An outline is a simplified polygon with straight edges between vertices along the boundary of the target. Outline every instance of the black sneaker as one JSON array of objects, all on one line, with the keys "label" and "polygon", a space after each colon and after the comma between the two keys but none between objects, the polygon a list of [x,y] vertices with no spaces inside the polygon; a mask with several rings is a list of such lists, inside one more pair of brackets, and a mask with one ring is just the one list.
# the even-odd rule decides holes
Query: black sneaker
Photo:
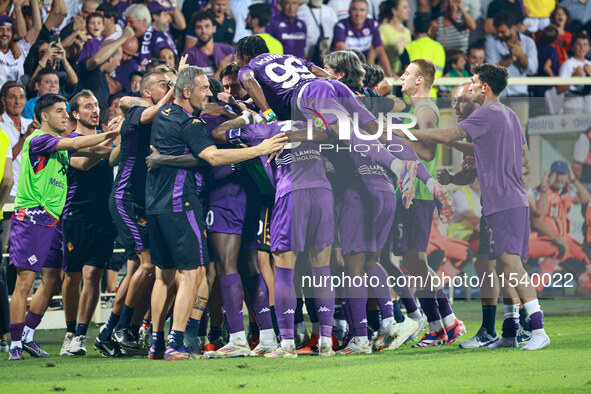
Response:
[{"label": "black sneaker", "polygon": [[124,328],[122,329],[113,331],[112,337],[115,341],[119,343],[120,346],[124,348],[134,350],[138,350],[142,348],[139,343],[139,339],[138,335],[133,334],[130,328]]},{"label": "black sneaker", "polygon": [[124,356],[117,342],[111,339],[107,340],[103,340],[96,336],[94,343],[94,348],[102,352],[103,356],[115,358]]}]

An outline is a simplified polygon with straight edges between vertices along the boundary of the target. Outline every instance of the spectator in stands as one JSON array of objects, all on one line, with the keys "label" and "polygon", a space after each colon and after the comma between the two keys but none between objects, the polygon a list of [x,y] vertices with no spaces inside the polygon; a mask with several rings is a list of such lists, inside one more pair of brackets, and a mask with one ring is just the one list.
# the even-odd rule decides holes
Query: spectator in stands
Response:
[{"label": "spectator in stands", "polygon": [[135,70],[131,73],[129,78],[130,82],[129,81],[130,87],[129,91],[132,95],[136,95],[139,96],[140,86],[141,81],[143,77],[143,73],[140,71]]},{"label": "spectator in stands", "polygon": [[307,28],[305,53],[308,59],[314,63],[321,65],[323,56],[327,54],[332,43],[334,27],[338,21],[335,11],[330,7],[323,4],[322,0],[309,0],[308,4],[302,4],[299,9],[297,16],[305,23]]},{"label": "spectator in stands", "polygon": [[[591,76],[591,62],[585,58],[590,49],[589,38],[586,34],[580,33],[573,36],[571,47],[573,56],[564,62],[561,67],[559,77],[587,77]],[[571,85],[557,85],[557,94],[566,93],[565,97],[564,107],[565,113],[579,113],[588,112],[591,105],[591,86]]]},{"label": "spectator in stands", "polygon": [[412,39],[410,30],[405,25],[409,19],[410,8],[408,4],[408,0],[387,0],[380,4],[379,23],[379,28],[380,36],[391,66],[392,73],[399,74],[402,70],[402,64],[399,59],[404,50],[405,46],[410,43]]},{"label": "spectator in stands", "polygon": [[351,0],[331,0],[326,4],[334,10],[337,16],[337,19],[340,21],[349,17],[349,9],[351,4]]},{"label": "spectator in stands", "polygon": [[[538,48],[538,76],[548,76],[553,77],[558,76],[560,64],[559,66],[558,52],[555,48],[555,44],[558,36],[558,30],[553,25],[549,25],[542,30],[541,35],[542,44]],[[546,90],[550,88],[550,86],[530,86],[530,91],[533,92],[533,97],[543,97]]]},{"label": "spectator in stands", "polygon": [[116,19],[116,23],[119,27],[118,29],[122,30],[126,24],[126,22],[123,16],[123,15],[125,11],[131,4],[129,3],[125,0],[104,0],[106,1],[102,4],[107,3],[115,7],[119,12],[119,17],[117,21]]},{"label": "spectator in stands", "polygon": [[560,0],[560,6],[568,10],[572,19],[579,21],[583,25],[587,24],[591,19],[591,2],[583,0]]},{"label": "spectator in stands", "polygon": [[134,57],[138,65],[144,68],[152,58],[150,44],[152,34],[150,34],[147,40],[144,39],[149,27],[151,27],[152,19],[150,11],[144,4],[133,4],[125,10],[123,15],[127,23],[133,30],[138,42],[138,50]]},{"label": "spectator in stands", "polygon": [[[432,61],[436,70],[435,79],[440,78],[443,74],[446,62],[445,51],[442,45],[428,36],[430,24],[430,16],[422,13],[417,13],[414,20],[413,26],[415,35],[415,39],[408,44],[400,58],[402,64],[404,69],[410,62],[416,59],[428,59]],[[431,88],[431,97],[436,98],[438,89],[435,86]]]},{"label": "spectator in stands", "polygon": [[261,36],[265,41],[269,50],[269,53],[283,55],[284,53],[282,43],[274,37],[265,31],[266,27],[271,19],[271,6],[267,3],[258,3],[250,5],[246,23],[246,27],[251,30],[253,34]]},{"label": "spectator in stands", "polygon": [[188,55],[187,64],[194,65],[205,69],[206,75],[218,79],[220,73],[228,64],[232,62],[235,52],[234,48],[229,45],[221,43],[215,43],[212,36],[215,32],[215,25],[214,16],[208,11],[201,11],[195,15],[195,31],[198,39],[196,44],[181,54],[181,57]]},{"label": "spectator in stands", "polygon": [[[450,49],[446,51],[446,65],[444,77],[453,77],[457,78],[462,77],[469,77],[470,75],[465,68],[466,64],[466,56],[461,50],[457,49]],[[446,86],[444,87],[440,87],[440,96],[450,97],[452,86]]]},{"label": "spectator in stands", "polygon": [[171,67],[176,67],[177,60],[176,57],[176,53],[171,49],[167,47],[166,47],[159,49],[158,55],[158,59],[165,64]]},{"label": "spectator in stands", "polygon": [[373,64],[377,58],[384,70],[386,76],[391,77],[393,76],[391,65],[381,40],[377,21],[368,18],[369,9],[367,0],[352,0],[349,10],[349,18],[341,20],[335,25],[334,32],[333,45],[337,50],[356,49],[362,52],[367,58],[368,63]]},{"label": "spectator in stands", "polygon": [[[153,23],[144,36],[144,40],[140,43],[143,47],[148,41],[148,33],[153,33],[149,41],[150,51],[151,58],[157,57],[159,51],[163,48],[169,48],[176,53],[176,48],[173,36],[170,31],[170,25],[172,21],[171,13],[175,13],[175,7],[170,7],[168,8],[163,6],[157,1],[151,1],[148,5]],[[184,18],[182,13],[180,18]]]},{"label": "spectator in stands", "polygon": [[523,7],[527,11],[523,22],[529,32],[534,33],[541,31],[550,24],[550,16],[556,6],[556,0],[523,0]]},{"label": "spectator in stands", "polygon": [[[549,175],[544,174],[542,182],[539,186],[528,191],[533,231],[530,236],[528,257],[536,259],[550,257],[551,260],[545,259],[539,267],[542,272],[552,274],[558,264],[565,265],[561,268],[574,274],[576,278],[586,271],[586,267],[590,265],[591,261],[583,249],[583,245],[570,235],[570,222],[568,218],[572,205],[577,203],[588,204],[591,200],[591,194],[575,176],[565,161],[554,161],[551,166]],[[537,289],[541,291],[543,285]]]},{"label": "spectator in stands", "polygon": [[297,17],[299,6],[299,0],[279,0],[282,11],[271,19],[265,31],[281,42],[283,46],[284,54],[291,54],[301,58],[305,58],[307,27],[304,21]]},{"label": "spectator in stands", "polygon": [[8,81],[1,87],[0,96],[4,112],[0,117],[0,129],[7,135],[10,140],[10,148],[12,149],[13,165],[13,174],[14,184],[10,194],[9,202],[14,202],[19,177],[21,158],[20,154],[26,137],[30,135],[39,124],[30,119],[27,119],[22,116],[26,99],[24,87],[20,83],[13,81]]},{"label": "spectator in stands", "polygon": [[78,60],[88,57],[92,57],[98,50],[103,41],[102,39],[104,28],[104,17],[101,13],[97,12],[93,12],[87,17],[86,22],[87,40],[84,45],[80,54]]},{"label": "spectator in stands", "polygon": [[135,59],[135,54],[137,53],[139,44],[137,38],[132,37],[121,46],[122,54],[121,64],[116,69],[112,77],[112,88],[110,89],[110,93],[129,92],[130,88],[129,81],[130,74],[134,71],[138,70],[139,66]]},{"label": "spectator in stands", "polygon": [[119,38],[121,34],[121,28],[117,24],[121,16],[120,12],[116,7],[112,5],[107,2],[103,2],[97,9],[97,12],[101,13],[104,18],[104,23],[103,40],[113,40]]},{"label": "spectator in stands", "polygon": [[570,24],[570,13],[567,8],[558,5],[550,16],[551,22],[557,29],[558,33],[557,39],[553,45],[553,47],[557,50],[559,62],[561,66],[568,57],[567,53],[570,49],[572,38],[572,33],[564,29]]},{"label": "spectator in stands", "polygon": [[467,57],[466,70],[470,73],[471,66],[474,64],[481,64],[485,62],[486,55],[485,54],[484,40],[479,40],[470,45],[467,52]]},{"label": "spectator in stands", "polygon": [[236,30],[233,42],[237,43],[239,39],[252,34],[246,27],[246,20],[249,10],[249,6],[253,4],[253,0],[230,0],[230,9],[235,17],[236,25]]},{"label": "spectator in stands", "polygon": [[488,7],[484,28],[484,32],[488,34],[496,34],[496,30],[494,24],[494,19],[497,14],[501,12],[507,12],[513,15],[513,19],[516,29],[523,33],[527,30],[523,22],[523,12],[520,0],[493,0]]},{"label": "spectator in stands", "polygon": [[37,41],[34,47],[32,47],[29,57],[25,63],[25,73],[31,76],[27,87],[29,92],[36,90],[34,85],[38,74],[43,70],[48,69],[57,71],[60,81],[60,94],[70,97],[76,84],[78,83],[78,77],[74,69],[67,58],[65,49],[61,43],[54,41],[50,43]]},{"label": "spectator in stands", "polygon": [[469,241],[474,231],[478,232],[480,227],[480,218],[482,213],[481,209],[481,195],[478,177],[476,177],[473,183],[463,187],[455,192],[453,196],[454,216],[448,227],[448,235],[453,238],[459,239],[465,241]]},{"label": "spectator in stands", "polygon": [[80,9],[80,12],[77,13],[75,18],[70,21],[60,32],[60,36],[66,48],[70,45],[65,45],[65,39],[73,34],[73,33],[77,32],[84,33],[86,19],[91,13],[96,12],[101,3],[101,0],[84,0]]},{"label": "spectator in stands", "polygon": [[[41,16],[43,24],[37,40],[50,41],[54,39],[56,29],[60,28],[66,17],[68,12],[64,0],[53,0],[51,4],[50,13],[48,14],[44,6],[41,10]],[[29,5],[21,8],[23,16],[25,20],[26,30],[30,30],[33,26],[34,22],[32,11],[32,7]],[[25,34],[18,34],[19,38]],[[16,24],[18,25],[19,21],[15,20]],[[16,7],[14,12],[17,12]]]},{"label": "spectator in stands", "polygon": [[458,49],[465,53],[468,47],[469,31],[476,29],[476,23],[464,7],[462,0],[444,0],[442,4],[443,14],[436,19],[432,21],[432,26],[431,34],[435,36],[436,41],[443,45],[445,49]]},{"label": "spectator in stands", "polygon": [[[536,46],[533,39],[517,30],[514,17],[508,12],[504,11],[497,14],[494,19],[495,35],[488,38],[485,43],[486,53],[486,62],[496,64],[507,67],[508,71],[509,77],[525,77],[529,75],[535,75],[538,70],[538,58]],[[526,85],[510,85],[502,92],[501,97],[528,97],[528,90]],[[523,125],[524,120],[520,115],[520,118]]]},{"label": "spectator in stands", "polygon": [[34,90],[38,93],[35,97],[28,100],[25,105],[22,116],[25,118],[33,120],[34,118],[34,107],[39,97],[49,93],[58,94],[60,93],[60,79],[57,71],[51,68],[42,68],[39,72],[34,80]]},{"label": "spectator in stands", "polygon": [[[15,34],[15,22],[8,16],[4,15],[0,15],[0,85],[3,85],[8,80],[19,81],[24,73],[24,62],[32,46],[35,42],[42,28],[41,15],[38,7],[32,7],[32,11],[34,22],[33,27],[24,34],[23,38],[13,43],[13,38]],[[20,25],[24,27],[24,19],[22,16],[21,8],[24,2],[23,0],[18,0],[13,3],[15,10],[14,14],[17,19],[20,19]]]},{"label": "spectator in stands", "polygon": [[118,40],[105,41],[94,56],[83,59],[79,62],[76,68],[79,77],[79,81],[76,88],[76,92],[87,89],[93,92],[101,107],[108,108],[109,105],[108,100],[110,93],[109,84],[107,78],[108,74],[112,73],[120,64],[122,57],[122,53],[121,46],[129,39],[135,35],[133,28],[129,26],[124,29],[122,36]]},{"label": "spectator in stands", "polygon": [[[10,140],[4,132],[0,131],[0,178],[2,179],[0,183],[0,237],[1,237],[3,226],[2,227],[4,213],[2,209],[7,201],[11,189],[14,182],[13,178],[12,163],[12,151],[10,148]],[[7,334],[9,330],[10,316],[9,312],[8,289],[6,277],[4,269],[0,269],[0,352],[8,352]]]},{"label": "spectator in stands", "polygon": [[[229,4],[229,0],[210,0],[210,9],[214,17],[214,23],[216,30],[213,39],[216,42],[232,45],[236,29],[236,22],[230,13]],[[184,48],[187,49],[196,44],[197,40],[196,34],[194,28],[195,24],[193,20],[191,19],[186,31]]]}]

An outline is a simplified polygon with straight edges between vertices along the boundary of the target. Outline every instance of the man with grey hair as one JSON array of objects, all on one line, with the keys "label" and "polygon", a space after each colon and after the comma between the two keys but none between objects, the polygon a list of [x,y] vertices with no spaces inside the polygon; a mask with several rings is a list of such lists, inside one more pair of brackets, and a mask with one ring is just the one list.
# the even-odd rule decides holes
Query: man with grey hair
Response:
[{"label": "man with grey hair", "polygon": [[108,99],[110,94],[108,78],[108,74],[112,73],[120,64],[122,56],[121,46],[129,39],[134,36],[134,31],[128,25],[123,32],[121,37],[115,40],[109,40],[102,43],[98,51],[94,56],[81,59],[76,66],[76,74],[80,77],[76,89],[76,93],[84,89],[88,89],[94,93],[101,107],[109,107]]},{"label": "man with grey hair", "polygon": [[[182,360],[196,357],[183,343],[185,329],[198,294],[200,303],[195,307],[204,307],[209,293],[205,266],[210,264],[204,232],[204,208],[199,197],[205,166],[194,167],[198,158],[214,166],[231,164],[270,154],[281,149],[288,139],[282,134],[265,141],[256,147],[240,149],[217,149],[212,139],[208,136],[204,123],[191,114],[206,108],[208,97],[212,96],[208,79],[203,69],[189,65],[178,74],[175,89],[175,99],[172,104],[163,106],[158,112],[152,124],[151,144],[163,155],[179,156],[189,152],[196,160],[189,168],[179,168],[172,165],[162,166],[148,173],[146,181],[146,212],[150,225],[149,230],[152,261],[156,268],[156,278],[152,294],[152,310],[153,333],[148,359]],[[167,349],[164,340],[164,321],[174,300],[172,328]],[[169,295],[176,281],[177,289],[175,298]]]},{"label": "man with grey hair", "polygon": [[[152,55],[151,42],[151,38],[152,32],[147,31],[152,23],[152,18],[151,13],[148,7],[142,4],[133,4],[127,8],[123,14],[124,17],[128,26],[132,28],[139,43],[138,53],[136,53],[134,58],[141,67],[145,67],[151,59]],[[149,35],[149,38],[144,36]]]}]

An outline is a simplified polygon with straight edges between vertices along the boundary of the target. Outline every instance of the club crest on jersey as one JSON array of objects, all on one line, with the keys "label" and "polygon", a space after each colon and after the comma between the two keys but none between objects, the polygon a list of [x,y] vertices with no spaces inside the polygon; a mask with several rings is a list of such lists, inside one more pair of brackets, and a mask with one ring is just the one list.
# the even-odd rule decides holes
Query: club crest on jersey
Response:
[{"label": "club crest on jersey", "polygon": [[33,266],[34,265],[38,262],[37,256],[33,255],[28,258],[28,260],[29,264]]},{"label": "club crest on jersey", "polygon": [[201,123],[203,122],[199,119],[197,118],[194,118],[192,122],[192,124]]},{"label": "club crest on jersey", "polygon": [[170,114],[171,108],[169,108],[167,109],[162,111],[162,114],[166,116],[168,116]]},{"label": "club crest on jersey", "polygon": [[68,251],[71,252],[74,250],[74,244],[73,246],[72,242],[68,242],[67,245]]},{"label": "club crest on jersey", "polygon": [[141,227],[146,227],[147,225],[147,220],[143,218],[140,218],[138,221],[138,225],[143,226]]}]

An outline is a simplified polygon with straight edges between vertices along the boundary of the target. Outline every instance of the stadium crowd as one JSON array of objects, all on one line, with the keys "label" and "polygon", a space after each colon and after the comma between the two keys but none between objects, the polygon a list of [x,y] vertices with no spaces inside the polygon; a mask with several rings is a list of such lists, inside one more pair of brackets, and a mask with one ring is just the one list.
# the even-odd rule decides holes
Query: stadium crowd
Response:
[{"label": "stadium crowd", "polygon": [[[207,357],[265,356],[292,358],[299,353],[350,354],[397,348],[428,329],[416,347],[450,344],[466,332],[442,288],[412,290],[408,287],[346,288],[336,295],[321,287],[307,293],[294,280],[294,271],[320,279],[342,269],[350,276],[396,277],[407,274],[423,278],[458,275],[476,257],[476,271],[495,273],[495,259],[508,270],[548,273],[561,269],[572,274],[579,293],[591,292],[591,193],[591,133],[583,133],[577,142],[572,165],[562,161],[552,163],[539,186],[532,187],[512,209],[530,207],[514,231],[530,234],[521,245],[489,253],[488,229],[495,226],[488,217],[501,210],[491,199],[491,181],[480,183],[477,122],[469,116],[499,97],[518,115],[510,120],[519,156],[508,160],[519,173],[514,190],[523,189],[522,167],[527,167],[526,126],[530,111],[528,97],[562,97],[564,114],[589,112],[590,88],[576,85],[538,86],[506,85],[507,76],[590,76],[591,4],[577,0],[416,0],[273,0],[187,0],[183,1],[57,0],[29,4],[29,0],[8,0],[0,3],[0,173],[0,207],[14,203],[14,211],[3,220],[2,251],[10,253],[10,281],[0,271],[0,351],[10,351],[10,359],[23,359],[23,349],[34,357],[50,357],[32,338],[54,294],[62,293],[67,331],[60,355],[86,355],[86,333],[99,298],[102,277],[109,291],[117,290],[112,312],[93,345],[106,356],[117,357],[140,349],[142,337],[150,346],[149,358],[186,359],[203,352]],[[290,99],[304,99],[310,108],[321,108],[323,95],[344,100],[346,109],[366,114],[363,130],[370,132],[378,112],[409,112],[417,116],[420,131],[439,128],[439,109],[431,98],[452,98],[462,137],[472,137],[473,143],[433,139],[427,134],[416,143],[400,138],[407,156],[372,151],[346,164],[380,178],[375,194],[342,184],[338,160],[318,152],[318,140],[284,146],[294,128],[282,122],[292,118]],[[482,290],[483,328],[461,347],[508,346],[536,349],[549,345],[536,296],[530,286],[502,297],[518,301],[504,305],[503,337],[494,332],[499,285]],[[437,168],[441,142],[466,154],[462,169],[455,173]],[[569,212],[574,203],[583,204],[583,243],[570,234]],[[315,156],[307,171],[320,168],[322,175],[299,178],[292,154]],[[457,89],[431,86],[437,77],[479,77]],[[364,222],[364,216],[391,218],[346,235],[342,232]],[[249,309],[249,336],[244,333],[242,301]],[[304,302],[314,329],[309,337],[302,313]],[[43,278],[30,303],[26,299],[39,272]],[[476,83],[485,84],[483,102],[473,99]],[[111,256],[115,241],[126,251],[122,260]],[[450,199],[444,184],[463,186]],[[404,258],[401,268],[391,260],[390,251]],[[165,346],[164,322],[170,317],[170,335]],[[402,86],[394,88],[385,78],[402,79]],[[395,240],[390,235],[391,227],[406,233]],[[447,234],[440,232],[439,218],[448,223]],[[125,278],[118,284],[118,271],[126,264]],[[278,215],[299,214],[279,224]],[[247,161],[262,156],[264,166]],[[340,237],[323,239],[340,228]],[[311,224],[295,223],[299,215]]]}]

